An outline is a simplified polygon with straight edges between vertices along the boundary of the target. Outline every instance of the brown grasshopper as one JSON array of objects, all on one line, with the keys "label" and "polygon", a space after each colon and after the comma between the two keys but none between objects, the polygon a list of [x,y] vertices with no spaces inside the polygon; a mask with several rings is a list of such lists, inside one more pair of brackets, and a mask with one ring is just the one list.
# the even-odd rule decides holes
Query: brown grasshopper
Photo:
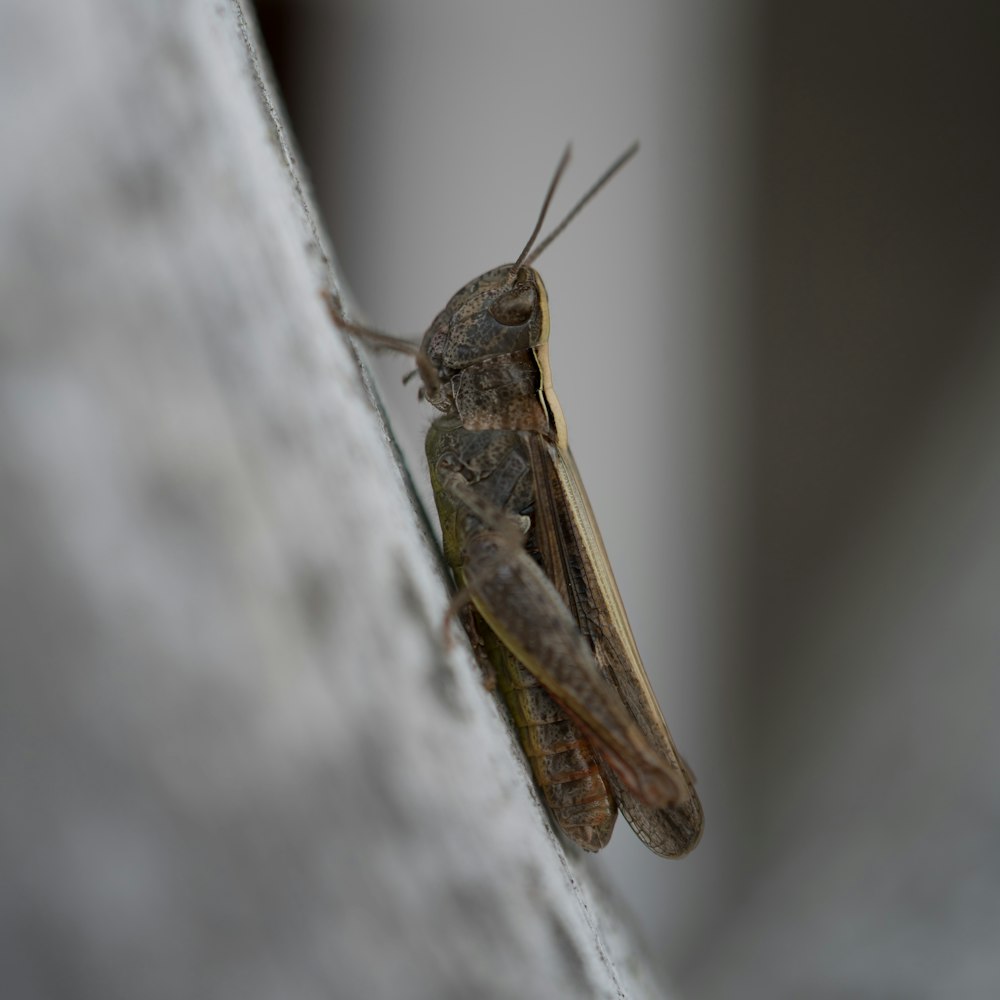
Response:
[{"label": "brown grasshopper", "polygon": [[658,855],[677,858],[692,850],[701,835],[703,816],[691,773],[676,750],[643,667],[595,519],[568,444],[565,420],[553,389],[548,353],[549,309],[545,286],[531,264],[608,180],[637,152],[637,143],[619,157],[550,234],[535,246],[549,205],[570,156],[567,148],[553,177],[532,235],[517,260],[489,270],[461,288],[432,322],[419,345],[348,321],[332,296],[328,301],[336,324],[375,346],[413,355],[423,384],[419,394],[442,412],[427,431],[426,452],[442,531],[444,554],[460,588],[455,600],[482,666],[497,677],[534,774],[554,820],[567,837],[590,852],[608,843],[619,808],[642,841]]}]

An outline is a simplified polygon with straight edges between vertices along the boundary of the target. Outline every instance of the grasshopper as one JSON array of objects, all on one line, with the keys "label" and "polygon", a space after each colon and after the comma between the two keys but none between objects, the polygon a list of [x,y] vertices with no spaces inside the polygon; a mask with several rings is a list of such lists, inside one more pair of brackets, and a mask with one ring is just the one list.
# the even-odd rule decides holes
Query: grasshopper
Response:
[{"label": "grasshopper", "polygon": [[349,321],[331,295],[327,301],[338,326],[376,346],[412,355],[423,384],[418,394],[442,413],[427,431],[426,452],[442,533],[444,554],[459,587],[451,612],[459,611],[476,655],[488,676],[496,676],[538,785],[555,823],[567,838],[591,852],[608,844],[619,809],[642,841],[656,854],[674,858],[688,853],[699,840],[704,819],[690,770],[677,752],[646,675],[589,501],[568,444],[566,422],[553,388],[548,350],[550,320],[547,293],[533,261],[639,148],[635,143],[608,169],[545,239],[535,244],[571,150],[567,147],[552,180],[531,236],[518,258],[481,274],[456,292],[417,344]]}]

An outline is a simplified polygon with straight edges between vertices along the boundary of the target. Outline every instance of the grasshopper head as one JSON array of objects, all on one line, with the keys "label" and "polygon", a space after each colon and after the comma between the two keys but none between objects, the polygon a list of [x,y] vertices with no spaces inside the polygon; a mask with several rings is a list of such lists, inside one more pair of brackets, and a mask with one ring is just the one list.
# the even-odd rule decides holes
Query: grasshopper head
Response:
[{"label": "grasshopper head", "polygon": [[[548,383],[546,346],[549,327],[547,296],[540,277],[531,265],[613,175],[636,153],[639,143],[635,143],[619,157],[545,238],[537,242],[551,199],[570,158],[570,147],[566,148],[555,171],[531,235],[516,261],[488,271],[461,287],[427,330],[417,353],[418,367],[424,382],[423,396],[445,413],[461,413],[465,427],[484,426],[484,408],[493,405],[518,410],[520,403],[539,391],[539,386],[532,385],[535,374]],[[524,354],[538,350],[533,363]],[[513,426],[505,420],[498,426]],[[473,417],[470,408],[480,411]]]},{"label": "grasshopper head", "polygon": [[438,376],[438,387],[425,385],[425,396],[432,404],[446,412],[453,411],[454,382],[463,371],[489,359],[500,358],[530,350],[544,344],[548,337],[548,303],[544,286],[538,273],[531,267],[505,264],[484,273],[468,283],[455,294],[425,333],[420,350]]}]

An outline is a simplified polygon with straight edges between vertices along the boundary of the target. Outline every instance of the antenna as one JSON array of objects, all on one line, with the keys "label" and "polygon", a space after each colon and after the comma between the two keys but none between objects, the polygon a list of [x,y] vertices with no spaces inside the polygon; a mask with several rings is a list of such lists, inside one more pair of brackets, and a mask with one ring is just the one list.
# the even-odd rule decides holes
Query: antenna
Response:
[{"label": "antenna", "polygon": [[564,218],[534,249],[530,256],[526,256],[540,227],[549,201],[569,154],[568,146],[551,185],[536,230],[514,268],[523,263],[531,265],[552,242],[559,236],[582,209],[621,168],[638,152],[640,142],[636,141],[624,152],[616,160],[582,197]]},{"label": "antenna", "polygon": [[571,152],[571,144],[567,144],[558,164],[548,189],[540,212],[534,228],[526,244],[511,269],[511,280],[529,253],[540,231],[553,196],[563,173],[570,160]]}]

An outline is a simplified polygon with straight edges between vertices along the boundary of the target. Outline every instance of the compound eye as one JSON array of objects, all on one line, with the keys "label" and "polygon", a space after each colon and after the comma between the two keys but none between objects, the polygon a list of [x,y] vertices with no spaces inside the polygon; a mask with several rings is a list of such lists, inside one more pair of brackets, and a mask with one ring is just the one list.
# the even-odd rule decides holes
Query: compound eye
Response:
[{"label": "compound eye", "polygon": [[534,287],[530,286],[513,289],[501,295],[490,308],[490,314],[500,323],[505,326],[521,326],[529,320],[537,305],[537,295]]}]

